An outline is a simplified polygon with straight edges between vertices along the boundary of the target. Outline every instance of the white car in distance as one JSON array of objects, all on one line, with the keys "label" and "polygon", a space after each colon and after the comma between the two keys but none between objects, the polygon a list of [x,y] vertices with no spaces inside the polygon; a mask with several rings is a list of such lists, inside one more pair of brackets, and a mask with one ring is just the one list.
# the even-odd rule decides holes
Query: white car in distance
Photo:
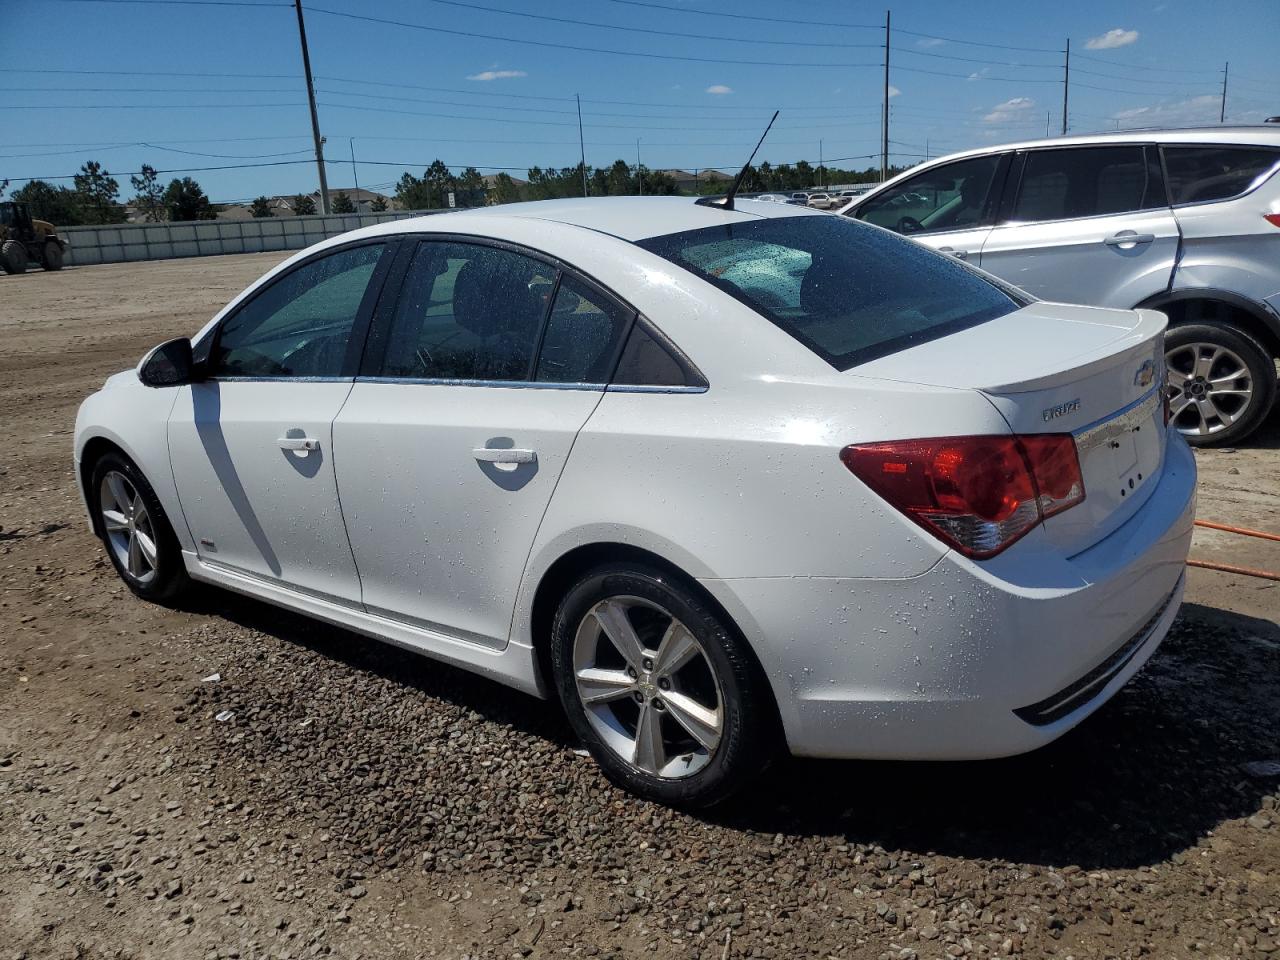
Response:
[{"label": "white car in distance", "polygon": [[169,603],[195,580],[233,590],[412,649],[562,704],[577,734],[611,779],[644,796],[679,805],[710,805],[740,790],[781,749],[812,757],[979,758],[1029,751],[1058,737],[1098,708],[1149,659],[1178,611],[1194,510],[1195,463],[1161,404],[1162,314],[1046,304],[886,230],[789,205],[742,200],[731,210],[671,197],[539,202],[382,224],[331,239],[289,258],[237,297],[194,338],[166,342],[82,403],[75,431],[76,473],[93,528],[125,583],[139,597]]}]

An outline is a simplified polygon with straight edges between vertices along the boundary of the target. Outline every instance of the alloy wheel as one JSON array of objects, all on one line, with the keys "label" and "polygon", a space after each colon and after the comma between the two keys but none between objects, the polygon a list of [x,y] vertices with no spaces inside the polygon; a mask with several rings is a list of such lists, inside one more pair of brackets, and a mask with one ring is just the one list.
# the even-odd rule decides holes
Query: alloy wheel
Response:
[{"label": "alloy wheel", "polygon": [[1221,432],[1245,414],[1253,399],[1254,385],[1252,376],[1244,360],[1234,351],[1219,344],[1208,342],[1192,342],[1172,347],[1166,354],[1167,374],[1166,389],[1170,406],[1170,422],[1184,435],[1207,436]]},{"label": "alloy wheel", "polygon": [[119,566],[131,578],[142,585],[155,579],[158,560],[157,538],[149,512],[133,483],[122,472],[111,470],[104,474],[99,489],[101,517],[108,544]]},{"label": "alloy wheel", "polygon": [[597,603],[584,615],[574,637],[573,662],[576,690],[592,729],[617,756],[650,776],[675,780],[698,773],[712,760],[721,741],[725,714],[721,688],[712,662],[703,646],[683,623],[658,603],[633,596],[612,596]]}]

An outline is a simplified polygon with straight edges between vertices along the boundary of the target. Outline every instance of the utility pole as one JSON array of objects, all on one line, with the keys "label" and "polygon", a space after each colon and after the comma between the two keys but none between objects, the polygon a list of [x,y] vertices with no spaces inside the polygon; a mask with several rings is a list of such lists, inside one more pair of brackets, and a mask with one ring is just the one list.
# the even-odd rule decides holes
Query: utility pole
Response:
[{"label": "utility pole", "polygon": [[1224,64],[1224,73],[1222,91],[1220,119],[1220,123],[1225,123],[1225,116],[1227,97],[1229,61]]},{"label": "utility pole", "polygon": [[820,162],[819,163],[819,184],[825,191],[826,185],[826,181],[824,164],[823,159],[823,139],[820,138],[819,145],[820,146],[819,153]]},{"label": "utility pole", "polygon": [[320,133],[308,47],[306,36],[302,4],[301,0],[294,0],[299,32],[312,129],[319,183],[322,214],[330,214],[329,196],[323,149],[324,140]]},{"label": "utility pole", "polygon": [[585,146],[583,138],[583,132],[580,100],[580,96],[575,93],[575,98],[577,105],[578,124],[579,128],[582,182],[583,198],[588,197],[588,191],[587,176],[585,162]]},{"label": "utility pole", "polygon": [[889,111],[890,85],[889,81],[891,12],[886,9],[884,61],[884,81],[883,100],[882,133],[881,182],[887,181],[889,165]]},{"label": "utility pole", "polygon": [[638,183],[639,195],[643,197],[643,181],[641,173],[640,140],[638,137],[636,143],[637,157],[636,174]]},{"label": "utility pole", "polygon": [[351,161],[356,195],[355,204],[357,212],[359,212],[359,188],[357,168],[354,152],[354,137],[348,139],[351,153]]},{"label": "utility pole", "polygon": [[1045,136],[1047,139],[1050,135],[1050,129],[1051,115],[1049,111],[1046,111],[1046,129]]},{"label": "utility pole", "polygon": [[1067,37],[1064,66],[1064,88],[1063,92],[1062,131],[1062,135],[1066,135],[1068,131],[1068,106],[1069,84],[1070,54],[1070,38]]},{"label": "utility pole", "polygon": [[925,150],[925,160],[927,163],[930,158],[930,141],[928,137],[926,137]]}]

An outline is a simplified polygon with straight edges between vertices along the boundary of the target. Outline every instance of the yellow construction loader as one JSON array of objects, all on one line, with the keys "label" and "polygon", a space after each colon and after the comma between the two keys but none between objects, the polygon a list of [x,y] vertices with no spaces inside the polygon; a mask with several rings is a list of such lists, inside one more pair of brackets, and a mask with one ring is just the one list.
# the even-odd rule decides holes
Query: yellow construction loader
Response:
[{"label": "yellow construction loader", "polygon": [[54,225],[45,221],[32,219],[28,203],[3,200],[0,204],[0,265],[7,274],[22,274],[30,261],[38,262],[45,270],[58,270],[62,268],[67,241],[57,235]]}]

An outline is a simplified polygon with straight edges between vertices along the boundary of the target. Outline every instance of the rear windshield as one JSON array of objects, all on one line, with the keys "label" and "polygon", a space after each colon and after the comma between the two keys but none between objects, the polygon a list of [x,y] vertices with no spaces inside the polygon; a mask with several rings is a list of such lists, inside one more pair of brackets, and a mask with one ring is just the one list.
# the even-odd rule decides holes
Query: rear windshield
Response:
[{"label": "rear windshield", "polygon": [[999,286],[956,261],[889,232],[840,216],[800,216],[754,220],[639,240],[639,245],[708,281],[757,311],[837,369],[845,370],[860,363],[970,327],[1013,311],[1027,303],[1016,290]]}]

